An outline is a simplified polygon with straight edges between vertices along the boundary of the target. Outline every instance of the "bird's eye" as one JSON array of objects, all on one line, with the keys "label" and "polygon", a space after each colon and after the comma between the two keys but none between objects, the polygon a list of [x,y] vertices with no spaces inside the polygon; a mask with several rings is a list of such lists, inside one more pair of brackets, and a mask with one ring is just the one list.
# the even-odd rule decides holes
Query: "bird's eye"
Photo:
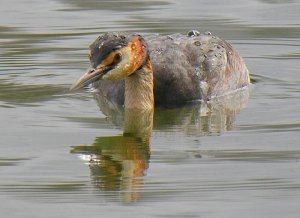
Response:
[{"label": "bird's eye", "polygon": [[113,63],[113,64],[117,64],[121,61],[122,57],[123,56],[119,53],[118,53],[114,56]]}]

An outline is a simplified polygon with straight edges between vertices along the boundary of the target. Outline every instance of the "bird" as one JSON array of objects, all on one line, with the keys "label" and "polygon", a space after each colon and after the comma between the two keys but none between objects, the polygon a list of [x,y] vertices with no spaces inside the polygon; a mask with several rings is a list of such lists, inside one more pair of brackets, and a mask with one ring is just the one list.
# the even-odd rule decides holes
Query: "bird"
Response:
[{"label": "bird", "polygon": [[187,34],[177,33],[169,35],[149,34],[142,35],[134,33],[110,32],[102,34],[89,46],[89,57],[91,68],[71,86],[70,90],[76,90],[92,84],[93,89],[104,95],[110,102],[119,105],[123,105],[127,109],[153,109],[154,107],[177,107],[191,102],[200,100],[207,101],[214,97],[223,95],[242,88],[247,87],[250,83],[249,71],[243,59],[236,49],[226,41],[208,32],[203,33],[196,30],[190,30]]}]

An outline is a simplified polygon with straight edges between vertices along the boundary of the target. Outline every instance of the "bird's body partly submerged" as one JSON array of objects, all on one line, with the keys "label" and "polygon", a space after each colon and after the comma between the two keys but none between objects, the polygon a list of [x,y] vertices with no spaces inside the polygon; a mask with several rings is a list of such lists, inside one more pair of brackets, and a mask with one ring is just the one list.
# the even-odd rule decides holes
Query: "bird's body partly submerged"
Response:
[{"label": "bird's body partly submerged", "polygon": [[156,35],[147,35],[143,37],[139,35],[118,33],[107,33],[97,38],[90,46],[90,60],[93,69],[84,75],[72,88],[79,88],[89,83],[93,83],[94,88],[103,94],[108,100],[121,105],[125,104],[125,108],[152,108],[155,100],[155,106],[172,106],[181,105],[191,101],[200,99],[207,100],[214,96],[219,96],[246,86],[250,84],[249,74],[248,70],[242,58],[236,50],[227,42],[219,38],[208,33],[201,34],[196,31],[190,31],[187,35],[179,34],[175,34],[166,36]]}]

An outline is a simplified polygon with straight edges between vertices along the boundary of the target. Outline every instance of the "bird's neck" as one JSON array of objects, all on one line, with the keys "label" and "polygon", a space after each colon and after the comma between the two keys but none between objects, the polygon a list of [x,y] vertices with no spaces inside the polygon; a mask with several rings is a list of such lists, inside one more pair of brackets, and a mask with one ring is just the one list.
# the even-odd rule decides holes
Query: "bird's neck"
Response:
[{"label": "bird's neck", "polygon": [[144,109],[153,109],[154,107],[153,81],[153,72],[152,67],[149,58],[144,66],[128,77],[125,78],[125,108]]}]

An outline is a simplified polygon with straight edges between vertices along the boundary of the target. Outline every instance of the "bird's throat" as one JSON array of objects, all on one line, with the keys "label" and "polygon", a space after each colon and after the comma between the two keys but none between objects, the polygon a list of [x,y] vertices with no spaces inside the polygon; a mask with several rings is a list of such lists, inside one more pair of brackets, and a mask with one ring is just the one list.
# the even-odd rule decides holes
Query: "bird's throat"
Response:
[{"label": "bird's throat", "polygon": [[143,109],[153,109],[154,107],[153,81],[153,72],[151,64],[149,60],[148,60],[144,66],[128,77],[125,78],[125,108]]}]

